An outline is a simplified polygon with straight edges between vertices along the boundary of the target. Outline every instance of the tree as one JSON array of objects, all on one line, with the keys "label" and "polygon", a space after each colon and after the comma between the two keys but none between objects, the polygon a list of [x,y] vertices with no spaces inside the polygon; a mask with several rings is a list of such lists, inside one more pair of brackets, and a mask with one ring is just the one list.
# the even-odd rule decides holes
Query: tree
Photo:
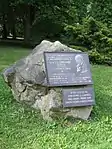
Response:
[{"label": "tree", "polygon": [[89,14],[89,15],[93,17],[97,20],[107,24],[108,26],[112,24],[112,0],[105,0],[107,1],[103,0],[91,0],[91,8]]},{"label": "tree", "polygon": [[3,28],[2,33],[3,38],[6,39],[7,37],[7,24],[8,10],[7,12],[8,8],[8,1],[6,0],[2,0],[0,3],[0,20],[2,21],[0,21],[2,25]]}]

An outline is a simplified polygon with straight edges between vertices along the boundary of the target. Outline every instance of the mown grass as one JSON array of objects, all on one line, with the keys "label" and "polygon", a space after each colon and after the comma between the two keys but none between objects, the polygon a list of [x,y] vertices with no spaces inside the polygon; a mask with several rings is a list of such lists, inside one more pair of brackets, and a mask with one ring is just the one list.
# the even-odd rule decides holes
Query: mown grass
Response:
[{"label": "mown grass", "polygon": [[[73,123],[63,121],[49,123],[44,121],[41,116],[40,113],[30,108],[25,105],[21,105],[21,104],[14,100],[10,90],[4,82],[1,76],[0,79],[0,149],[112,149],[112,67],[100,66],[93,66],[92,69],[96,98],[96,105],[93,110],[90,120],[86,121],[77,121]],[[15,61],[28,54],[29,50],[19,48],[7,47],[0,47],[0,70],[6,67]]]}]

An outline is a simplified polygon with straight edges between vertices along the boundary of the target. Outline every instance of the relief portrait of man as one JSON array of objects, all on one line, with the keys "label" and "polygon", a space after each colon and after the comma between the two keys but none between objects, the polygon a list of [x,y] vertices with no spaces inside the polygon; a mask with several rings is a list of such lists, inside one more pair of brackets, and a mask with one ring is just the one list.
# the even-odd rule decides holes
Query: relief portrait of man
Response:
[{"label": "relief portrait of man", "polygon": [[86,63],[84,60],[83,56],[79,54],[75,56],[76,66],[76,73],[79,74],[83,74],[87,72],[88,71]]}]

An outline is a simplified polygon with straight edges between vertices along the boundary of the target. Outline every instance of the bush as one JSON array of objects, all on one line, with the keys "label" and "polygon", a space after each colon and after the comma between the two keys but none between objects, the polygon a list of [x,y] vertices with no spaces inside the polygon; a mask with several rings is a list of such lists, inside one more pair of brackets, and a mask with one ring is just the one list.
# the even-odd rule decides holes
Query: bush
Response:
[{"label": "bush", "polygon": [[106,24],[102,24],[102,23],[95,20],[95,19],[91,17],[89,18],[84,19],[82,24],[76,24],[72,26],[73,25],[66,25],[64,29],[64,33],[62,37],[62,41],[68,45],[76,49],[83,51],[89,51],[90,59],[93,63],[102,64],[106,64],[111,65],[112,63],[112,28],[108,28]]},{"label": "bush", "polygon": [[93,50],[88,52],[90,61],[94,64],[105,64],[111,66],[112,66],[112,56],[108,55],[104,55],[97,52],[99,51]]},{"label": "bush", "polygon": [[83,46],[86,47],[91,50],[94,49],[96,49],[99,53],[103,53],[108,52],[112,50],[112,30],[107,27],[106,24],[103,24],[97,21],[91,17],[92,18],[84,19],[83,24],[75,24],[74,26],[70,25],[66,25],[64,29],[64,35],[62,37],[62,41],[66,43],[66,44],[73,45]]},{"label": "bush", "polygon": [[87,52],[89,50],[85,47],[79,46],[70,45],[71,48],[82,51],[83,52]]}]

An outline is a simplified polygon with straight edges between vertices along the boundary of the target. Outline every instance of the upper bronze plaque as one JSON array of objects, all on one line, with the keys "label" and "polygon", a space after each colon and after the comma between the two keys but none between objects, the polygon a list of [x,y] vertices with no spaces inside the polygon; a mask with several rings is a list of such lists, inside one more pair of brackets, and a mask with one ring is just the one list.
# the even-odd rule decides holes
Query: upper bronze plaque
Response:
[{"label": "upper bronze plaque", "polygon": [[71,52],[45,52],[44,54],[47,79],[48,86],[67,86],[80,85],[84,85],[93,84],[90,69],[90,67],[88,55],[85,53],[79,52],[81,53]]}]

